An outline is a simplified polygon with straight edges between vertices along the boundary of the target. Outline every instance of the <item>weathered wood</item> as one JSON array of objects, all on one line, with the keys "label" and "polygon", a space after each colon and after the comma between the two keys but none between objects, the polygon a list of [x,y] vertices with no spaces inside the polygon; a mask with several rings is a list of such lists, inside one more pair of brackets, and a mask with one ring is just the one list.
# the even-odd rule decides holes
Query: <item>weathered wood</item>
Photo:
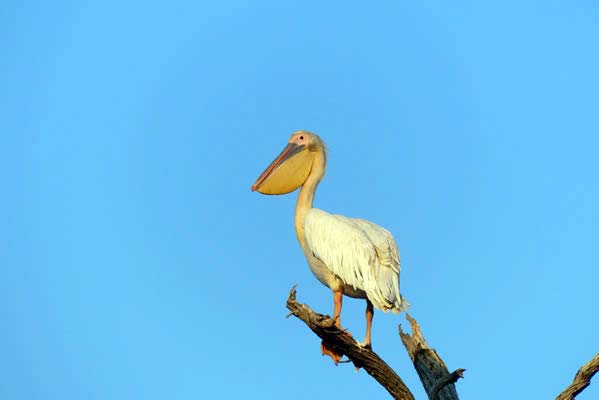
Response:
[{"label": "weathered wood", "polygon": [[564,391],[557,396],[556,400],[572,400],[587,387],[590,385],[591,378],[599,371],[599,352],[593,358],[579,369],[576,374],[572,384],[567,387]]},{"label": "weathered wood", "polygon": [[452,384],[456,383],[458,379],[463,378],[463,373],[466,369],[460,368],[449,374],[444,376],[438,380],[430,390],[429,399],[432,400],[437,399],[438,394],[440,390],[447,386],[448,384]]},{"label": "weathered wood", "polygon": [[294,286],[290,292],[287,302],[287,307],[290,311],[290,315],[294,315],[305,323],[311,330],[331,347],[348,357],[352,361],[356,367],[361,367],[386,389],[394,399],[401,400],[414,400],[413,395],[399,376],[374,352],[370,349],[363,347],[353,339],[351,335],[335,326],[335,319],[329,316],[316,313],[308,305],[296,302],[296,291]]},{"label": "weathered wood", "polygon": [[[287,308],[291,311],[287,316],[293,315],[303,321],[311,330],[331,347],[348,357],[355,366],[362,368],[386,389],[394,399],[403,400],[414,400],[412,393],[398,375],[372,350],[361,346],[350,334],[336,327],[334,318],[314,312],[308,305],[297,302],[295,286],[290,291],[287,301]],[[429,347],[416,320],[410,316],[406,314],[406,318],[410,323],[412,334],[404,333],[400,325],[399,332],[403,344],[406,349],[430,400],[459,400],[455,385],[458,379],[463,378],[464,369],[460,368],[450,374],[445,364],[434,349]],[[555,400],[572,400],[590,384],[590,380],[599,370],[599,352],[589,362],[582,366],[576,374],[573,383],[558,396]]]},{"label": "weathered wood", "polygon": [[464,369],[459,369],[450,374],[445,364],[434,349],[430,348],[427,343],[416,320],[406,314],[406,318],[409,322],[412,330],[412,335],[403,332],[400,325],[399,332],[402,341],[412,361],[427,394],[430,400],[459,400],[458,395],[454,384],[458,379],[463,377]]}]

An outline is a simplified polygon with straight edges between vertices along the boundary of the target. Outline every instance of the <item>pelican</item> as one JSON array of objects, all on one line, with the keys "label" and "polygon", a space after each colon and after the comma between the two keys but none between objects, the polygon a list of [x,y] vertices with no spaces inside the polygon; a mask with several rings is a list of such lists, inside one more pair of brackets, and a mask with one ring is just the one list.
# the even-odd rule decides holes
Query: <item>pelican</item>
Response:
[{"label": "pelican", "polygon": [[[341,328],[341,312],[343,295],[366,300],[366,333],[362,346],[371,348],[371,332],[374,308],[387,312],[397,313],[405,310],[409,304],[400,296],[399,283],[400,262],[398,249],[394,238],[388,230],[366,220],[334,215],[313,207],[313,201],[317,187],[325,173],[327,159],[325,145],[322,139],[316,134],[302,130],[292,134],[285,148],[257,179],[251,189],[267,195],[280,195],[290,193],[301,187],[295,209],[295,229],[298,241],[312,272],[320,282],[333,291],[334,315],[336,326]],[[322,342],[321,353],[331,356],[336,365],[342,355]]]}]

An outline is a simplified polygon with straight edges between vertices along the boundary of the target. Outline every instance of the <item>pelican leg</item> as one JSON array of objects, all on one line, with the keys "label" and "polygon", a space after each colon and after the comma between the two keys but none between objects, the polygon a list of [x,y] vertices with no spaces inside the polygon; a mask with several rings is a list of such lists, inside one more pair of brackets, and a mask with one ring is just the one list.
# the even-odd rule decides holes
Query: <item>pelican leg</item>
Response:
[{"label": "pelican leg", "polygon": [[366,333],[364,343],[363,341],[362,346],[370,349],[371,347],[371,334],[372,322],[374,314],[374,310],[373,305],[368,299],[366,299],[367,305],[365,314],[366,318]]},{"label": "pelican leg", "polygon": [[[334,307],[334,311],[333,316],[336,319],[335,324],[337,328],[342,329],[340,319],[342,304],[342,298],[343,294],[342,290],[333,292]],[[322,355],[327,355],[333,359],[336,366],[341,358],[344,355],[324,341],[321,341],[321,351]]]},{"label": "pelican leg", "polygon": [[341,318],[341,311],[343,300],[343,296],[342,291],[338,291],[333,293],[334,297],[334,313],[333,315],[336,320],[336,326],[340,329],[342,329],[340,320]]}]

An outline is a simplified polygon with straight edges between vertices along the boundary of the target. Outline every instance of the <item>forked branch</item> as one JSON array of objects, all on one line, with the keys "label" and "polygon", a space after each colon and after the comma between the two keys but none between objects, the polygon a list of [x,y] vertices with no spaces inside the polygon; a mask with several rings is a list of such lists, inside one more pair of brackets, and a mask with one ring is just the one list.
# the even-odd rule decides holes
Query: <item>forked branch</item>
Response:
[{"label": "forked branch", "polygon": [[[288,316],[293,315],[301,320],[318,336],[336,351],[345,355],[357,367],[363,368],[369,374],[390,393],[393,398],[399,400],[414,400],[413,395],[399,376],[372,350],[364,347],[354,340],[350,334],[336,327],[334,318],[314,312],[308,305],[297,302],[295,286],[290,291],[286,306],[290,311]],[[399,332],[402,341],[411,359],[428,396],[429,400],[459,400],[455,385],[458,379],[463,378],[464,369],[460,368],[450,373],[445,364],[434,349],[429,347],[416,320],[410,316],[406,314],[406,318],[410,323],[412,334],[404,333],[400,325]],[[590,384],[591,379],[599,370],[599,352],[593,358],[579,369],[575,376],[573,383],[557,396],[556,400],[572,400]]]},{"label": "forked branch", "polygon": [[345,355],[353,362],[356,367],[361,367],[386,389],[394,399],[401,400],[414,400],[413,395],[399,376],[373,351],[358,344],[349,334],[335,326],[335,320],[329,316],[320,314],[313,311],[308,305],[296,302],[296,291],[294,286],[290,292],[287,302],[287,307],[290,311],[290,315],[294,315],[305,323],[311,330],[331,347]]},{"label": "forked branch", "polygon": [[[355,366],[363,368],[381,384],[395,399],[414,399],[413,395],[398,375],[372,350],[363,347],[344,331],[336,327],[334,318],[314,312],[310,307],[296,301],[296,287],[292,287],[287,302],[287,308],[291,311],[290,313],[303,321],[311,330],[331,347],[345,355],[353,362]],[[458,399],[454,384],[459,378],[463,377],[464,369],[459,369],[450,374],[442,361],[435,351],[429,348],[416,321],[411,316],[406,316],[412,327],[412,337],[400,330],[401,339],[413,362],[430,400],[451,400]]]}]

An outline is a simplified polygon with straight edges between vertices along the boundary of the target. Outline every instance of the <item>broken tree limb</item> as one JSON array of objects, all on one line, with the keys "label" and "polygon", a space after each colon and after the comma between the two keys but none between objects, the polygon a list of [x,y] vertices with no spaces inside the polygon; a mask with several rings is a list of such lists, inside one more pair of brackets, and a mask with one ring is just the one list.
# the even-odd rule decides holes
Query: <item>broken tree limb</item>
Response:
[{"label": "broken tree limb", "polygon": [[561,393],[557,396],[556,400],[572,400],[587,387],[590,385],[591,378],[599,371],[599,353],[597,353],[590,361],[585,364],[578,370],[572,383]]},{"label": "broken tree limb", "polygon": [[412,331],[412,335],[403,332],[400,325],[399,332],[402,341],[412,361],[427,394],[430,400],[459,400],[458,395],[454,384],[459,378],[463,378],[464,369],[459,369],[450,374],[445,364],[434,349],[430,348],[427,343],[416,320],[407,314],[405,318],[409,321]]},{"label": "broken tree limb", "polygon": [[315,312],[308,306],[296,301],[296,291],[294,286],[290,291],[286,306],[290,311],[290,315],[294,315],[301,320],[318,336],[324,341],[341,353],[345,355],[354,363],[356,367],[361,367],[389,392],[394,399],[399,400],[414,400],[413,395],[402,380],[376,353],[369,349],[362,346],[353,339],[351,335],[335,326],[335,319]]},{"label": "broken tree limb", "polygon": [[[334,318],[314,312],[308,305],[297,302],[295,286],[291,289],[287,302],[287,307],[290,311],[288,317],[293,315],[304,322],[314,333],[336,350],[345,355],[358,367],[363,368],[389,392],[394,399],[407,400],[414,400],[413,395],[398,375],[374,352],[355,341],[349,333],[336,327]],[[445,364],[434,349],[429,347],[416,320],[406,313],[406,318],[410,323],[412,334],[404,333],[400,325],[399,332],[402,341],[411,359],[428,396],[429,400],[460,400],[454,385],[458,379],[463,378],[464,369],[460,368],[450,374]],[[593,358],[579,369],[572,384],[559,395],[555,400],[572,400],[590,384],[591,379],[599,370],[599,352]]]},{"label": "broken tree limb", "polygon": [[445,387],[449,384],[454,384],[458,379],[463,378],[463,373],[466,369],[460,368],[450,374],[446,375],[438,380],[433,386],[430,391],[429,399],[432,400],[437,399],[438,393]]}]

